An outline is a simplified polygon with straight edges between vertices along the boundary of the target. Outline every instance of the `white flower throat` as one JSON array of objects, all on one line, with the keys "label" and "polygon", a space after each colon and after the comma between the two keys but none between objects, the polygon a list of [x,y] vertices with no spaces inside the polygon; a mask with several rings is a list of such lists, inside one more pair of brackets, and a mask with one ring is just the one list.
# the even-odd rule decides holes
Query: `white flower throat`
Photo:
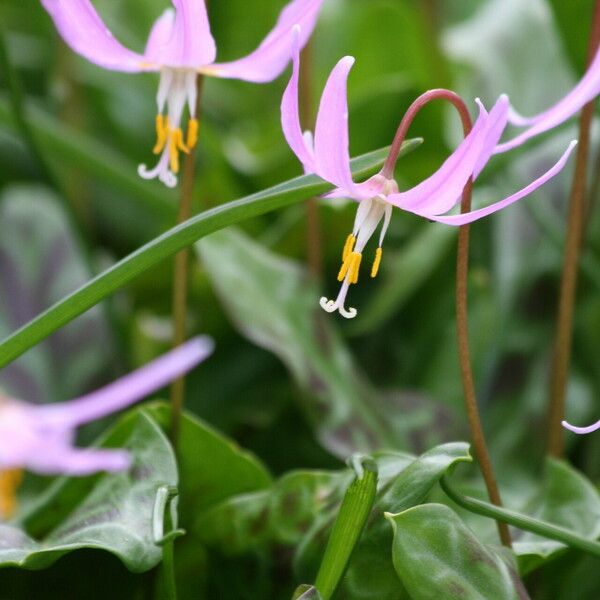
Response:
[{"label": "white flower throat", "polygon": [[393,206],[387,202],[386,195],[398,192],[398,186],[394,180],[385,180],[383,193],[370,199],[360,201],[356,215],[352,233],[347,238],[342,255],[342,264],[338,276],[338,281],[343,282],[336,300],[330,300],[325,297],[320,298],[320,305],[327,312],[332,313],[337,310],[344,317],[350,319],[357,315],[357,310],[352,307],[346,309],[345,305],[346,298],[350,285],[358,283],[363,251],[368,242],[375,232],[379,224],[383,221],[378,244],[371,270],[371,277],[375,278],[378,273],[382,257],[382,246],[391,218]]},{"label": "white flower throat", "polygon": [[[196,117],[196,107],[198,91],[197,86],[197,72],[191,69],[164,68],[161,72],[157,99],[158,113],[156,119],[156,126],[157,142],[153,149],[154,154],[161,156],[155,168],[149,170],[145,164],[139,165],[138,172],[143,179],[151,179],[158,178],[169,187],[175,187],[177,183],[177,175],[180,169],[180,152],[188,153],[197,144],[199,123]],[[188,105],[189,119],[185,138],[181,127],[181,123],[186,104]]]}]

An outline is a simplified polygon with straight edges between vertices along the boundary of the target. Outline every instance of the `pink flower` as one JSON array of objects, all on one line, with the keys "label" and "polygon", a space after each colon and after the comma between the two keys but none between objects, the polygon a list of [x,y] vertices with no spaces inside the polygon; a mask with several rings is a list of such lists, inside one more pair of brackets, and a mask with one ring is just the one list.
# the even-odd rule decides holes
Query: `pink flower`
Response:
[{"label": "pink flower", "polygon": [[136,402],[162,387],[174,378],[188,371],[212,353],[213,343],[209,337],[199,337],[157,359],[151,363],[107,386],[80,398],[62,403],[47,405],[36,405],[12,399],[0,398],[0,473],[8,470],[24,468],[43,474],[87,475],[99,471],[119,471],[128,468],[131,459],[126,451],[102,449],[83,449],[73,446],[77,427],[125,408]]},{"label": "pink flower", "polygon": [[470,178],[475,179],[488,162],[507,123],[509,111],[508,97],[501,96],[489,113],[478,99],[479,114],[471,132],[437,171],[412,189],[400,192],[396,181],[385,177],[383,172],[360,184],[354,182],[350,171],[347,93],[347,78],[355,60],[350,56],[340,60],[331,73],[322,95],[314,134],[301,131],[298,102],[299,62],[299,33],[296,29],[293,56],[293,73],[282,100],[281,110],[283,131],[289,145],[303,165],[305,173],[315,173],[338,188],[327,197],[347,197],[359,202],[354,227],[344,246],[338,280],[343,284],[335,301],[321,298],[321,307],[328,312],[338,311],[345,318],[354,318],[357,313],[356,308],[345,308],[346,296],[350,285],[357,283],[364,248],[382,222],[378,245],[371,273],[372,278],[377,275],[382,255],[382,246],[394,207],[413,213],[428,219],[455,226],[467,224],[504,208],[533,192],[559,172],[564,166],[575,144],[571,143],[559,161],[548,171],[527,186],[508,197],[483,208],[459,215],[445,215],[459,203],[463,190]]},{"label": "pink flower", "polygon": [[[187,153],[197,142],[199,122],[196,118],[197,74],[261,83],[273,80],[284,70],[290,59],[289,35],[295,25],[302,26],[300,45],[306,44],[314,28],[323,0],[293,0],[283,9],[275,26],[258,47],[246,57],[227,63],[216,63],[216,45],[211,33],[204,0],[172,0],[175,9],[167,9],[155,23],[150,34],[144,54],[139,54],[124,47],[116,40],[101,19],[89,0],[41,0],[64,40],[72,49],[90,61],[107,69],[132,73],[149,71],[160,72],[160,82],[157,96],[158,114],[156,121],[157,137],[154,153],[161,156],[156,167],[150,171],[142,164],[138,169],[140,176],[147,179],[158,178],[169,187],[176,186],[180,151]],[[186,104],[190,116],[185,139],[180,125]]]},{"label": "pink flower", "polygon": [[569,93],[547,110],[535,116],[527,118],[520,115],[512,107],[509,113],[509,123],[519,127],[528,127],[524,131],[511,140],[500,144],[496,148],[494,153],[498,154],[515,148],[531,138],[547,131],[563,123],[578,113],[584,105],[593,100],[600,92],[600,47],[583,77]]}]

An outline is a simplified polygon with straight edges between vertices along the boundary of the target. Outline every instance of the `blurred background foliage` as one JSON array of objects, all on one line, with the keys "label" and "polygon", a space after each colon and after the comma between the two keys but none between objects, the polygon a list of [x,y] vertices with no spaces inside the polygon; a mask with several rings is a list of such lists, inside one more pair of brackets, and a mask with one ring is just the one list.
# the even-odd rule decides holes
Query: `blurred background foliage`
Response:
[{"label": "blurred background foliage", "polygon": [[[336,294],[340,250],[354,219],[354,205],[319,201],[324,271],[317,282],[308,276],[305,207],[297,205],[211,236],[196,245],[188,319],[190,332],[208,332],[218,341],[215,355],[188,377],[187,408],[260,458],[275,478],[293,468],[336,469],[350,452],[386,449],[418,453],[438,443],[467,437],[455,344],[454,287],[456,231],[397,211],[391,223],[380,276],[352,288],[350,302],[360,310],[354,322],[323,314],[317,298]],[[109,73],[83,61],[64,46],[37,0],[3,1],[1,23],[10,58],[23,84],[28,119],[47,168],[42,168],[15,125],[4,71],[0,76],[0,331],[5,335],[103,269],[174,224],[177,194],[136,178],[136,164],[151,161],[157,76]],[[452,87],[470,101],[479,96],[488,105],[505,92],[522,114],[537,112],[562,95],[583,71],[592,0],[326,0],[311,46],[314,107],[330,68],[346,53],[357,57],[349,85],[352,155],[389,145],[403,112],[417,95],[431,87]],[[532,197],[472,227],[470,317],[474,368],[484,423],[506,504],[521,507],[539,491],[545,439],[549,365],[571,167]],[[169,346],[172,265],[169,260],[4,369],[0,383],[8,392],[40,403],[78,394],[157,355]],[[301,173],[279,130],[279,105],[287,75],[267,86],[213,79],[205,82],[194,204],[197,212],[256,191]],[[597,349],[600,332],[600,215],[594,210],[599,182],[594,178],[574,335],[575,341],[567,408],[571,422],[589,422],[598,416],[596,399],[600,390]],[[523,186],[549,165],[576,132],[573,123],[491,163],[476,184],[475,202],[489,202]],[[232,59],[251,50],[271,26],[283,0],[211,0],[210,17],[221,60]],[[459,121],[445,106],[431,106],[412,124],[411,135],[425,138],[423,145],[400,161],[397,173],[401,187],[412,185],[438,167],[460,138]],[[277,597],[277,566],[262,547],[236,558],[222,556],[208,586],[218,598]],[[61,575],[99,565],[123,584],[111,597],[141,597],[149,577],[129,576],[114,559],[83,554],[64,559],[45,575],[10,575],[33,598],[44,586],[60,585]],[[141,51],[153,19],[165,8],[165,0],[95,0],[95,4],[120,40]],[[577,440],[569,436],[571,458],[592,479],[600,478],[600,436]],[[263,591],[224,591],[233,572],[239,582],[262,580]],[[199,580],[203,554],[197,547],[184,557]],[[286,565],[284,543],[275,554]]]}]

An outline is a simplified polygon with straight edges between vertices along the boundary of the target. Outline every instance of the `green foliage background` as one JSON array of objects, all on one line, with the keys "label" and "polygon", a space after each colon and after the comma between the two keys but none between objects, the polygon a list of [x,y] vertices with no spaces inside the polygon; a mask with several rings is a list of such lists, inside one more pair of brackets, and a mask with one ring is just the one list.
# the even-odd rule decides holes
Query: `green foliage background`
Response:
[{"label": "green foliage background", "polygon": [[[386,243],[382,271],[377,280],[364,280],[350,292],[359,317],[350,322],[320,312],[317,298],[336,294],[340,251],[354,218],[354,204],[320,205],[324,271],[321,282],[308,277],[305,210],[300,202],[212,235],[195,244],[189,316],[190,332],[210,333],[217,341],[217,353],[188,377],[186,406],[193,416],[179,471],[183,491],[179,517],[189,534],[176,542],[179,589],[183,598],[289,598],[297,584],[311,582],[320,557],[309,537],[327,526],[351,478],[342,461],[353,452],[392,451],[396,472],[434,445],[468,438],[454,336],[454,270],[456,231],[396,211]],[[50,175],[49,179],[15,124],[4,71],[0,76],[0,329],[5,336],[68,293],[175,224],[177,194],[136,178],[136,164],[151,161],[157,76],[109,73],[83,61],[63,45],[38,1],[2,2],[1,23],[10,58],[23,84],[27,117]],[[469,100],[480,96],[488,106],[504,91],[523,114],[538,112],[569,89],[582,73],[592,0],[326,0],[312,44],[314,107],[330,68],[346,53],[357,57],[349,88],[352,155],[359,155],[389,144],[398,122],[411,100],[430,87],[452,87]],[[543,465],[548,376],[571,167],[532,197],[472,227],[470,316],[474,370],[484,422],[506,505],[597,537],[600,500],[594,486],[600,477],[600,436],[568,437],[570,460],[588,479],[566,466]],[[172,264],[166,260],[2,370],[0,385],[13,395],[41,403],[79,394],[144,362],[168,348]],[[299,176],[300,168],[284,140],[279,127],[279,103],[287,78],[262,86],[210,79],[205,84],[194,203],[196,213]],[[19,598],[144,598],[153,593],[157,570],[135,576],[107,553],[88,548],[66,556],[46,571],[0,570],[0,595]],[[570,421],[584,424],[598,418],[600,309],[600,215],[595,210],[587,221],[567,409]],[[382,521],[355,555],[341,593],[344,598],[422,598],[418,553],[408,534],[393,543],[391,524]],[[532,599],[597,599],[600,589],[597,560],[526,536],[519,540],[518,565]],[[476,185],[475,203],[490,202],[521,187],[546,168],[576,134],[573,123],[491,163]],[[209,13],[221,60],[248,53],[272,25],[283,1],[212,0]],[[400,186],[411,186],[439,166],[461,137],[456,116],[441,106],[430,106],[415,122],[410,132],[425,142],[400,160],[397,173]],[[493,523],[459,510],[449,518],[434,476],[415,506],[407,531],[418,541],[441,538],[456,518],[455,543],[469,546],[473,529],[481,546],[496,542]],[[96,5],[118,38],[139,50],[165,0],[96,0]],[[60,539],[34,506],[49,482],[30,477],[22,490],[20,522],[36,540]],[[482,577],[507,595],[457,597],[521,598],[510,583],[515,564],[495,555]],[[475,495],[484,495],[475,469],[463,467],[464,485]],[[252,454],[219,454],[224,435]],[[162,407],[131,418],[168,423]],[[63,255],[51,276],[42,277],[58,244]],[[398,532],[408,514],[389,504]],[[81,434],[86,443],[105,427],[96,424]],[[394,563],[416,562],[408,577]],[[71,518],[61,499],[68,491],[50,493]],[[163,479],[178,480],[174,467]]]}]

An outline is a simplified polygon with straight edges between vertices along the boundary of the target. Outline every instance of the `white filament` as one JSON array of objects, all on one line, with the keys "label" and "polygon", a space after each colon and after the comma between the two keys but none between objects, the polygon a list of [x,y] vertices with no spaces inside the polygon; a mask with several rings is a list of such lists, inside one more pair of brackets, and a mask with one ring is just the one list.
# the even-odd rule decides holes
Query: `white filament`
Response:
[{"label": "white filament", "polygon": [[[384,198],[377,197],[360,202],[357,211],[353,232],[356,242],[353,252],[361,254],[369,240],[374,233],[382,219],[384,220],[380,242],[381,246],[391,218],[392,206],[386,202]],[[346,298],[350,284],[350,269],[348,271],[335,300],[330,300],[325,297],[320,298],[320,305],[326,312],[331,313],[338,311],[340,315],[348,319],[354,318],[357,314],[357,310],[351,306],[348,310],[345,306]]]},{"label": "white filament", "polygon": [[[159,86],[156,99],[159,114],[163,114],[165,110],[169,120],[169,126],[172,131],[181,127],[181,122],[186,103],[191,117],[195,118],[197,97],[197,76],[195,71],[188,69],[163,68],[161,72]],[[176,187],[178,180],[177,175],[170,170],[169,141],[167,141],[158,162],[153,169],[148,169],[147,164],[140,164],[138,168],[138,175],[145,179],[153,179],[157,178],[168,187]]]}]

